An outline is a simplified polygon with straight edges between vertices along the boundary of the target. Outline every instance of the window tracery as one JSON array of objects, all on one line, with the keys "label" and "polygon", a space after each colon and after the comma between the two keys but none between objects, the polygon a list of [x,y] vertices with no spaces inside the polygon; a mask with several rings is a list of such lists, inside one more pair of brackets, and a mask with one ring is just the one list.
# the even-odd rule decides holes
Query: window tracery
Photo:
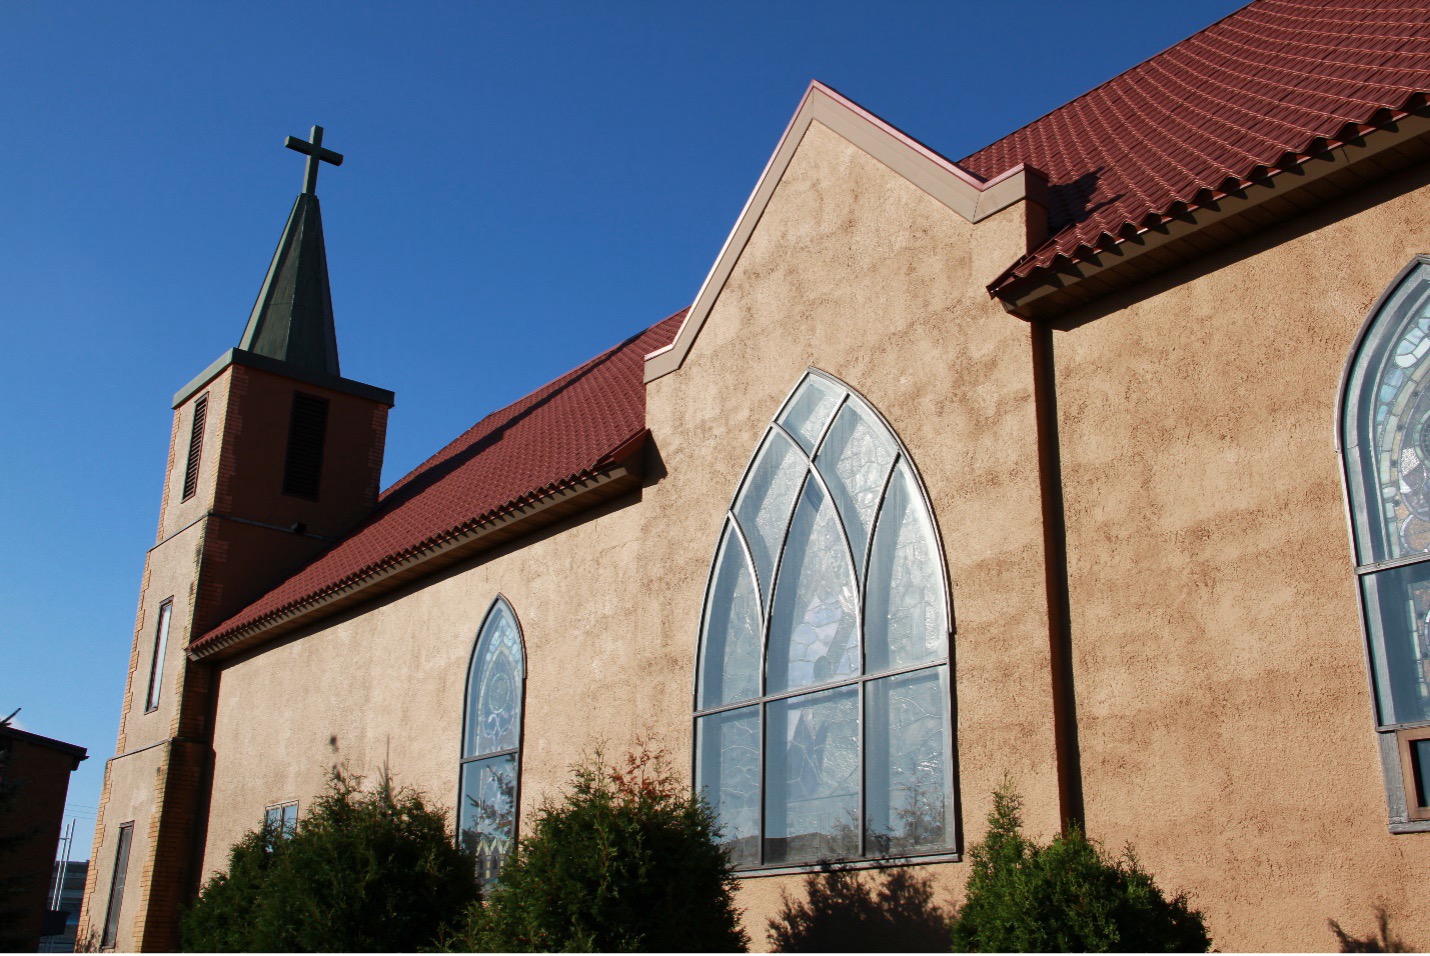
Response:
[{"label": "window tracery", "polygon": [[463,737],[458,822],[460,841],[476,855],[479,879],[488,883],[496,879],[516,833],[522,706],[524,694],[524,656],[521,633],[515,615],[504,598],[498,597],[489,611],[479,633],[469,670]]},{"label": "window tracery", "polygon": [[707,588],[696,689],[696,781],[718,812],[732,857],[739,867],[798,865],[828,859],[871,859],[947,852],[952,849],[951,703],[948,672],[950,611],[941,554],[926,497],[902,445],[871,406],[839,381],[811,369],[773,419],[727,512]]},{"label": "window tracery", "polygon": [[[1382,752],[1389,766],[1398,763],[1406,779],[1416,777],[1417,752],[1412,745],[1430,735],[1430,257],[1421,256],[1406,269],[1376,305],[1350,358],[1342,394],[1341,433],[1358,579],[1368,642],[1378,726],[1382,733]],[[1424,796],[1408,784],[1403,793],[1391,791],[1392,822],[1430,819]]]}]

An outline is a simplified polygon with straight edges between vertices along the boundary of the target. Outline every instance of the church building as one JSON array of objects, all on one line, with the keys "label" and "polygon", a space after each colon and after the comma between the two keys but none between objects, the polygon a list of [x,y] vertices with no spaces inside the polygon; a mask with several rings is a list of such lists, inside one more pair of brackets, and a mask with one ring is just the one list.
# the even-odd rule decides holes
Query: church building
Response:
[{"label": "church building", "polygon": [[811,84],[700,289],[672,316],[630,316],[630,338],[479,422],[385,490],[379,487],[391,391],[341,376],[316,183],[320,164],[342,161],[314,135],[288,144],[308,155],[307,175],[240,341],[177,391],[157,540],[145,563],[116,753],[107,764],[80,933],[106,950],[175,949],[179,912],[247,830],[301,821],[335,763],[370,775],[381,766],[448,806],[487,875],[598,742],[617,753],[651,732],[719,812],[752,942],[819,860],[842,860],[869,877],[909,866],[956,904],[999,783],[1013,781],[1037,839],[1076,823],[1112,851],[1129,844],[1167,892],[1188,891],[1220,950],[1333,949],[1328,920],[1367,933],[1382,907],[1396,936],[1430,948],[1430,941],[1430,300],[1430,4],[1425,0],[1259,0],[972,155],[953,162],[821,83]]}]

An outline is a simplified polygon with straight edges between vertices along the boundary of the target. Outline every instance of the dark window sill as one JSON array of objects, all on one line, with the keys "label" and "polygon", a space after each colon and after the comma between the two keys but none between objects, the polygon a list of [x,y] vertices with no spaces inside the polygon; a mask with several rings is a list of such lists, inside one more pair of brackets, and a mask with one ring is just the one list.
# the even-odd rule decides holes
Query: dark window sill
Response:
[{"label": "dark window sill", "polygon": [[[855,860],[743,868],[735,871],[734,876],[738,879],[813,873],[829,870],[853,871],[915,866],[924,864],[961,862],[961,853],[951,852],[924,856],[883,858],[870,860]],[[1430,830],[1430,821],[1424,827]]]}]

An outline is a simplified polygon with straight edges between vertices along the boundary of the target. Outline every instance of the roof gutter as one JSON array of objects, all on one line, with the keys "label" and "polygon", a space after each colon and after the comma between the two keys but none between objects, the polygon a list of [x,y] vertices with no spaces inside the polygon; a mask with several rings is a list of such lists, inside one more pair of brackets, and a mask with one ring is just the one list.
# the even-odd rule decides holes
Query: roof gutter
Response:
[{"label": "roof gutter", "polygon": [[1085,246],[1024,277],[1014,277],[1012,268],[989,285],[990,296],[999,299],[1010,313],[1029,320],[1050,318],[1239,239],[1375,179],[1385,178],[1430,155],[1430,112],[1422,103],[1408,112],[1396,112],[1342,141],[1333,141],[1308,154],[1287,154],[1276,167],[1258,167],[1240,188],[1219,193],[1204,188],[1194,203],[1178,202],[1162,214],[1152,213],[1139,226],[1127,225],[1117,236],[1105,235],[1097,247]]},{"label": "roof gutter", "polygon": [[198,661],[230,657],[289,632],[314,623],[360,601],[366,601],[508,541],[639,487],[643,474],[643,450],[648,432],[643,431],[606,457],[610,464],[527,499],[514,502],[500,513],[430,541],[397,560],[374,567],[337,586],[309,596],[232,630],[217,629],[200,637],[186,651],[189,660]]}]

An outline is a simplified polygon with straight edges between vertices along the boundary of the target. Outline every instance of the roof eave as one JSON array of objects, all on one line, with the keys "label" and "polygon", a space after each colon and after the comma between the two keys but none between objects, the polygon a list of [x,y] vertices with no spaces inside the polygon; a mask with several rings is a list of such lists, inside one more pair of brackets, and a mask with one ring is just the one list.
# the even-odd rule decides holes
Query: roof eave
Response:
[{"label": "roof eave", "polygon": [[230,631],[221,628],[199,637],[186,651],[190,660],[212,662],[252,650],[290,632],[315,624],[346,608],[431,575],[447,567],[604,502],[635,491],[642,482],[646,430],[606,457],[611,462],[533,495],[515,501],[493,515],[424,543],[396,560],[391,560]]},{"label": "roof eave", "polygon": [[1083,247],[1075,258],[1063,256],[1021,278],[1010,269],[988,286],[990,295],[999,299],[1010,313],[1029,320],[1049,319],[1259,231],[1363,185],[1389,176],[1430,155],[1430,108],[1419,106],[1352,140],[1334,144],[1245,184],[1239,192],[1229,192],[1199,205],[1182,204],[1112,238],[1113,242],[1099,248]]}]

